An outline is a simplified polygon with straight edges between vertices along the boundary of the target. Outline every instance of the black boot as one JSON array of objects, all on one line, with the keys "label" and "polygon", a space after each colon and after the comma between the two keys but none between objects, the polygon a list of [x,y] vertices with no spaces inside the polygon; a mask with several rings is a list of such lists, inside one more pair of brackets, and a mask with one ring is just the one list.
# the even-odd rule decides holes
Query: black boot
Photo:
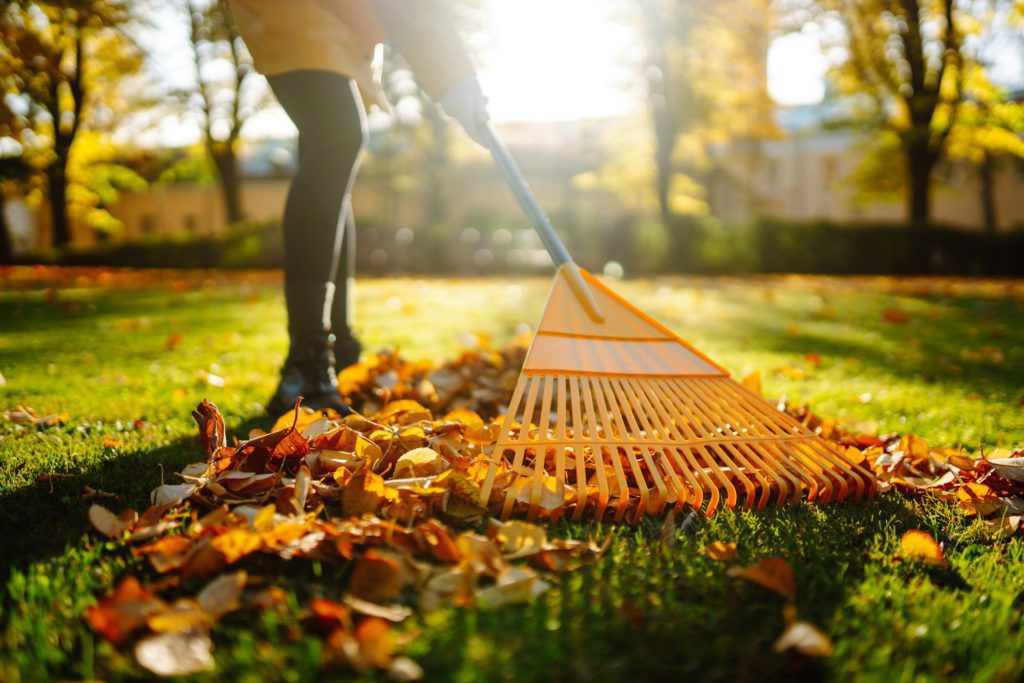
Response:
[{"label": "black boot", "polygon": [[362,349],[362,344],[354,337],[350,331],[346,330],[339,332],[333,344],[335,367],[340,370],[359,362]]},{"label": "black boot", "polygon": [[281,381],[267,407],[267,412],[276,417],[292,409],[298,396],[303,396],[303,405],[313,409],[332,408],[343,414],[351,412],[338,393],[332,346],[334,339],[330,332],[330,316],[334,295],[334,285],[330,283],[285,281],[285,294],[289,323],[290,346],[288,356],[281,370]]},{"label": "black boot", "polygon": [[316,410],[330,407],[343,415],[352,412],[339,395],[331,345],[334,336],[325,332],[293,336],[289,353],[281,372],[281,380],[266,410],[272,416],[277,417],[292,409],[298,397],[303,396],[302,405]]},{"label": "black boot", "polygon": [[336,337],[334,344],[335,364],[337,369],[343,369],[358,362],[362,346],[352,333],[354,306],[355,240],[356,236],[355,227],[350,201],[346,200],[343,209],[344,233],[338,263],[334,278],[336,288],[332,300],[330,318]]}]

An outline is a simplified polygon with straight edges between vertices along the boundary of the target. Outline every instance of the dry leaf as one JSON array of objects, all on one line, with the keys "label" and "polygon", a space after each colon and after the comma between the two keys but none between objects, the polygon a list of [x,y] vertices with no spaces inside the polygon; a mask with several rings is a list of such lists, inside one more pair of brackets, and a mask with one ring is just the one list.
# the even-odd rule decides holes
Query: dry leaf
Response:
[{"label": "dry leaf", "polygon": [[527,522],[513,520],[505,523],[493,522],[489,534],[498,544],[504,558],[510,560],[523,558],[541,552],[547,544],[547,538],[545,530],[541,527]]},{"label": "dry leaf", "polygon": [[404,454],[395,462],[393,478],[426,477],[438,475],[447,467],[443,458],[430,447],[412,449]]},{"label": "dry leaf", "polygon": [[358,643],[361,657],[367,662],[379,668],[387,668],[391,661],[393,649],[393,643],[390,624],[383,619],[372,617],[366,617],[356,626],[355,636]]},{"label": "dry leaf", "polygon": [[796,595],[796,587],[795,578],[791,566],[784,558],[772,557],[761,561],[753,565],[743,568],[734,567],[728,571],[729,576],[749,581],[776,592],[790,600],[794,600]]},{"label": "dry leaf", "polygon": [[940,567],[948,567],[948,561],[939,545],[931,534],[922,530],[912,530],[907,532],[902,536],[900,544],[902,557],[908,560],[919,561],[925,564]]},{"label": "dry leaf", "polygon": [[399,562],[390,556],[371,550],[356,561],[349,585],[349,591],[355,596],[372,602],[390,600],[397,598],[401,592],[402,584]]},{"label": "dry leaf", "polygon": [[728,561],[734,559],[737,554],[737,544],[734,542],[715,541],[705,546],[704,550],[706,555],[711,559],[717,561]]},{"label": "dry leaf", "polygon": [[137,662],[146,669],[159,676],[184,676],[213,669],[212,642],[209,636],[204,632],[161,633],[143,639],[136,645],[135,654]]},{"label": "dry leaf", "polygon": [[833,644],[827,635],[823,633],[810,623],[802,621],[795,621],[787,626],[785,631],[775,643],[773,648],[777,652],[783,652],[792,649],[805,656],[812,657],[827,657],[833,652]]},{"label": "dry leaf", "polygon": [[198,604],[207,612],[216,617],[239,608],[242,591],[247,581],[247,574],[244,570],[230,574],[222,575],[206,585],[196,597]]},{"label": "dry leaf", "polygon": [[147,616],[166,608],[165,603],[143,587],[134,577],[128,576],[120,583],[112,594],[88,609],[86,616],[91,626],[107,640],[116,644],[123,642],[133,631],[145,624]]},{"label": "dry leaf", "polygon": [[119,537],[136,523],[139,515],[133,510],[126,510],[117,516],[105,508],[94,503],[90,508],[88,514],[90,521],[95,528],[108,537]]}]

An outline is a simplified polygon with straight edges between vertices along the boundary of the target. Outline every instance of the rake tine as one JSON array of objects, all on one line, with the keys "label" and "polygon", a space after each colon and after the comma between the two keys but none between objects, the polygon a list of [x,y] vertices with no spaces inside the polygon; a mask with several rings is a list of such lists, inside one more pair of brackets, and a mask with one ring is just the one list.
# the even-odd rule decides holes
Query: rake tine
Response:
[{"label": "rake tine", "polygon": [[[564,500],[567,487],[576,486],[572,518],[579,521],[593,507],[597,518],[634,522],[661,512],[673,501],[676,510],[688,506],[712,516],[721,506],[763,509],[772,502],[781,506],[800,495],[819,502],[870,497],[876,490],[871,472],[848,459],[843,452],[727,375],[725,370],[583,272],[581,284],[565,266],[559,273],[504,421],[482,486],[481,501],[488,504],[500,469],[507,466],[512,482],[505,494],[500,515],[504,519],[519,509],[532,520],[546,514],[544,499],[550,476]],[[576,297],[578,288],[591,289],[595,306],[583,312]]]}]

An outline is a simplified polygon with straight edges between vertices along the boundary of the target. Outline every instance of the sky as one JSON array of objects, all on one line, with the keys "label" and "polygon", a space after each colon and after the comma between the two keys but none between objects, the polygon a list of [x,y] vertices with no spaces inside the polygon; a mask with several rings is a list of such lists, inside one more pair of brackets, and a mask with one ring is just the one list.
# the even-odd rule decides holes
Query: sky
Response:
[{"label": "sky", "polygon": [[[488,0],[486,32],[478,75],[490,101],[489,110],[495,122],[564,120],[622,115],[638,107],[640,93],[628,87],[630,64],[638,61],[629,29],[615,16],[622,0]],[[768,89],[775,100],[784,106],[819,102],[824,93],[824,75],[828,64],[813,35],[802,33],[775,39],[768,54]],[[187,45],[184,17],[174,8],[153,13],[152,26],[142,38],[145,46],[155,58],[159,77],[180,86],[189,82],[192,67]],[[245,137],[280,137],[293,132],[283,112],[276,108],[247,123]],[[163,144],[182,144],[195,139],[199,132],[192,123],[167,121],[156,135]]]}]

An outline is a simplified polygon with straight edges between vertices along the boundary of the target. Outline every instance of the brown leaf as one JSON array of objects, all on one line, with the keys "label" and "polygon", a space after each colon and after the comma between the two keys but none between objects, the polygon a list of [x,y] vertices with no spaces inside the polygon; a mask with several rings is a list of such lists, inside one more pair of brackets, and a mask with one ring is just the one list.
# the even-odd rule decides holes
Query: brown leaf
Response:
[{"label": "brown leaf", "polygon": [[391,556],[371,550],[357,560],[349,584],[349,591],[357,597],[371,602],[392,600],[400,596],[402,585],[400,563]]},{"label": "brown leaf", "polygon": [[95,528],[108,537],[112,538],[121,536],[137,522],[139,516],[134,510],[128,509],[117,516],[102,506],[94,504],[90,507],[88,515],[90,521]]},{"label": "brown leaf", "polygon": [[248,578],[246,571],[239,571],[234,573],[222,575],[206,585],[196,597],[198,604],[208,613],[216,617],[236,609],[240,606],[241,595]]},{"label": "brown leaf", "polygon": [[226,434],[224,421],[216,406],[204,398],[192,414],[199,428],[199,439],[205,455],[209,457],[219,448],[226,446]]},{"label": "brown leaf", "polygon": [[796,595],[796,587],[795,578],[791,566],[785,559],[777,557],[771,557],[744,568],[734,567],[728,571],[729,576],[749,581],[776,592],[790,600],[794,600]]}]

